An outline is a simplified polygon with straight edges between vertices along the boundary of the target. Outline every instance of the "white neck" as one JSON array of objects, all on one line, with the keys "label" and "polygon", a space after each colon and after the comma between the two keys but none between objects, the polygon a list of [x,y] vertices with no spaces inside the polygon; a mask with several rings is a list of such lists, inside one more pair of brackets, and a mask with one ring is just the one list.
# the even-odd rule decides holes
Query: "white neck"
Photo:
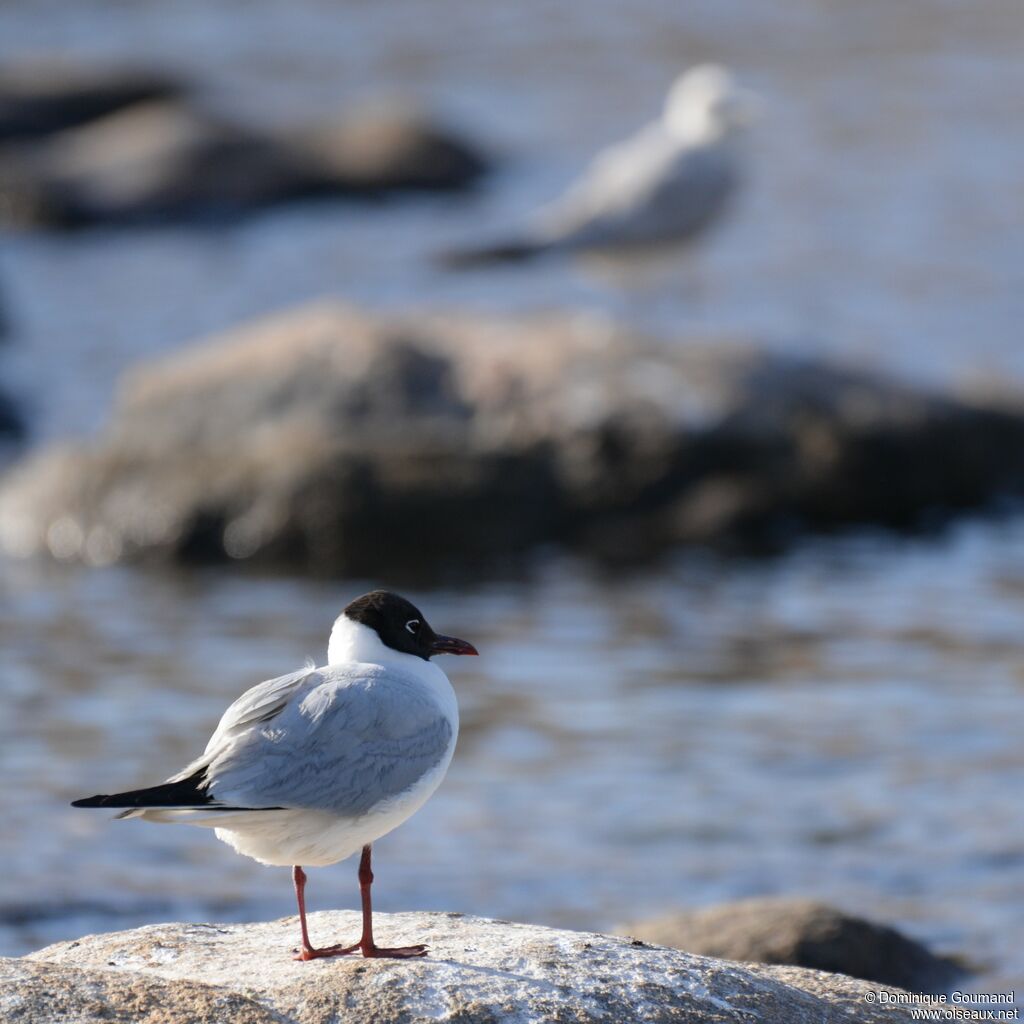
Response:
[{"label": "white neck", "polygon": [[327,658],[329,665],[335,665],[356,662],[383,665],[397,665],[406,667],[417,662],[422,664],[423,660],[417,656],[394,650],[383,643],[375,630],[342,615],[335,621],[329,640]]},{"label": "white neck", "polygon": [[438,665],[417,656],[394,650],[383,643],[374,629],[341,615],[335,622],[329,641],[327,660],[329,666],[362,663],[394,668],[418,679],[429,686],[436,694],[452,722],[458,723],[458,713],[456,697],[448,677]]}]

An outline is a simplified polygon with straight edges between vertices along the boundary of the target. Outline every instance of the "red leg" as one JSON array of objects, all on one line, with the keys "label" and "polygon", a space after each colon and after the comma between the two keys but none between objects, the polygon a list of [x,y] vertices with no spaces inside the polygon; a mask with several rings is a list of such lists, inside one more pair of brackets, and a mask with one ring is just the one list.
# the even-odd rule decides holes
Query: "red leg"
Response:
[{"label": "red leg", "polygon": [[363,919],[363,933],[358,946],[365,958],[412,958],[426,955],[427,947],[421,944],[405,947],[379,947],[373,942],[371,888],[374,876],[371,867],[371,848],[369,844],[363,847],[359,868],[359,878]]},{"label": "red leg", "polygon": [[360,942],[349,946],[336,945],[322,948],[314,948],[311,944],[308,936],[304,895],[304,890],[307,878],[305,873],[301,867],[296,865],[293,869],[293,880],[299,912],[301,932],[301,949],[295,954],[294,959],[305,961],[317,958],[337,956],[351,953],[360,947]]}]

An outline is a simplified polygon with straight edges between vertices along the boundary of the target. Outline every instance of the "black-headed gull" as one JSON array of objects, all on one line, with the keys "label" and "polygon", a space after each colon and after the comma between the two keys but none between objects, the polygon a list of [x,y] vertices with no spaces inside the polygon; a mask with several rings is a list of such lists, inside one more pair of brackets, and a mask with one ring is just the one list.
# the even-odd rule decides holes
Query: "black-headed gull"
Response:
[{"label": "black-headed gull", "polygon": [[[378,948],[373,939],[371,897],[371,844],[407,819],[433,794],[445,776],[455,748],[459,725],[456,695],[445,673],[430,660],[436,654],[477,655],[468,642],[435,633],[416,606],[394,593],[377,590],[352,601],[334,623],[325,667],[311,667],[259,684],[239,697],[224,713],[202,756],[164,783],[155,787],[74,801],[76,807],[126,808],[119,816],[214,827],[216,836],[240,853],[267,865],[292,866],[301,927],[300,960],[362,951],[363,957],[414,957],[426,954],[425,946]],[[306,875],[300,865],[328,866],[361,850],[359,877],[363,917],[362,937],[354,944],[314,948],[308,938],[304,894]]]},{"label": "black-headed gull", "polygon": [[534,225],[518,237],[500,243],[451,251],[440,258],[451,266],[469,266],[508,261],[519,261],[543,255],[588,252],[629,254],[677,246],[693,240],[716,220],[736,191],[741,175],[740,138],[758,108],[753,94],[738,86],[727,69],[711,64],[695,66],[680,76],[669,90],[661,116],[629,138],[599,153],[584,173],[562,197],[540,212]]}]

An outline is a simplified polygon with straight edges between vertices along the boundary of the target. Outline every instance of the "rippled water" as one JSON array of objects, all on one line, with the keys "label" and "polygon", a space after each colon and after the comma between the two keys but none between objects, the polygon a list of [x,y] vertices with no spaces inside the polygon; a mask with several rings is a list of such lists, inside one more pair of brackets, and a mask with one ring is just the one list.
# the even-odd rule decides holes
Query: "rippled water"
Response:
[{"label": "rippled water", "polygon": [[[768,343],[834,353],[924,379],[971,375],[1023,376],[1024,248],[1021,9],[1017,0],[973,4],[731,0],[698,6],[586,4],[586,16],[540,0],[501,6],[437,0],[427,23],[420,4],[284,4],[186,0],[174,4],[45,1],[0,6],[0,58],[42,49],[154,58],[203,76],[221,105],[272,121],[325,112],[356,94],[412,89],[502,157],[505,169],[472,200],[414,200],[366,210],[341,203],[281,208],[228,228],[3,238],[0,277],[16,330],[3,369],[30,397],[38,438],[92,429],[103,419],[117,375],[128,362],[250,315],[332,291],[376,306],[595,307],[681,332],[752,333]],[[811,894],[899,923],[939,947],[971,956],[992,988],[1024,978],[1018,928],[1024,888],[1021,794],[1024,790],[1024,525],[1013,521],[968,524],[945,536],[912,542],[870,537],[811,544],[776,562],[753,564],[683,558],[632,579],[594,575],[578,564],[543,558],[513,581],[416,593],[436,626],[472,638],[485,656],[450,665],[463,708],[464,734],[448,781],[426,809],[378,847],[381,908],[437,907],[596,928],[665,908],[762,893]],[[210,573],[87,572],[5,563],[0,578],[3,716],[0,720],[0,950],[18,953],[52,939],[164,918],[255,918],[291,912],[288,874],[241,860],[203,831],[117,822],[66,807],[73,796],[160,780],[200,749],[222,708],[243,688],[321,653],[336,610],[369,581],[330,584]],[[765,122],[752,140],[750,187],[731,221],[654,301],[618,294],[569,266],[460,277],[432,270],[422,257],[433,249],[507,226],[562,187],[590,151],[649,117],[679,66],[709,56],[730,62],[766,98]],[[314,906],[355,906],[354,865],[312,872]]]}]

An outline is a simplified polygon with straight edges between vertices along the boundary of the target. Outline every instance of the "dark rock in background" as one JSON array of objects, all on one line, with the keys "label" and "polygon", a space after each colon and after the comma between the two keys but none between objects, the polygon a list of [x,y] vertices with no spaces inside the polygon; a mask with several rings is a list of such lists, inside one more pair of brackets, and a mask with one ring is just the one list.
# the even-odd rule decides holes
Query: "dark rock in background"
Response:
[{"label": "dark rock in background", "polygon": [[889,927],[854,916],[813,900],[779,898],[738,901],[698,910],[682,911],[644,922],[628,924],[622,930],[645,941],[677,948],[696,954],[746,962],[796,966],[837,973],[914,991],[935,993],[943,991],[964,971],[957,963],[932,953],[924,946]]},{"label": "dark rock in background", "polygon": [[51,447],[16,467],[0,484],[0,544],[17,554],[39,551],[96,562],[139,556],[204,563],[232,557],[326,573],[477,567],[513,558],[535,545],[557,542],[618,562],[641,559],[675,545],[698,544],[745,551],[775,549],[803,533],[865,523],[908,529],[1024,488],[1024,415],[923,392],[864,373],[736,345],[689,340],[662,346],[577,318],[378,317],[338,304],[320,304],[245,327],[127,374],[110,428],[95,441]]},{"label": "dark rock in background", "polygon": [[486,160],[470,145],[423,113],[395,105],[365,106],[331,121],[286,131],[242,124],[202,107],[170,79],[101,69],[69,69],[50,80],[45,67],[27,71],[5,83],[0,77],[0,222],[21,227],[61,228],[213,220],[239,216],[270,204],[311,196],[377,197],[405,191],[451,191],[466,188],[486,170]]},{"label": "dark rock in background", "polygon": [[27,431],[21,407],[8,395],[0,390],[0,440],[20,440],[24,438]]},{"label": "dark rock in background", "polygon": [[132,224],[234,216],[254,207],[280,200],[305,189],[304,169],[272,141],[213,116],[174,102],[139,103],[83,126],[60,133],[34,149],[9,158],[0,169],[0,187],[4,192],[8,219],[19,224],[71,227],[99,224]]},{"label": "dark rock in background", "polygon": [[183,84],[168,75],[122,66],[93,66],[54,60],[13,65],[0,69],[0,143],[41,137],[94,120],[136,103],[179,96],[184,92]]},{"label": "dark rock in background", "polygon": [[[0,441],[20,440],[25,437],[26,427],[21,408],[4,390],[0,390]],[[9,324],[3,289],[0,287],[0,343],[6,341],[9,333]]]},{"label": "dark rock in background", "polygon": [[334,121],[323,122],[291,135],[287,140],[289,150],[306,154],[306,163],[324,191],[355,195],[370,195],[409,190],[452,191],[470,187],[487,169],[487,161],[480,151],[415,108],[395,103],[374,103],[353,109]]}]

